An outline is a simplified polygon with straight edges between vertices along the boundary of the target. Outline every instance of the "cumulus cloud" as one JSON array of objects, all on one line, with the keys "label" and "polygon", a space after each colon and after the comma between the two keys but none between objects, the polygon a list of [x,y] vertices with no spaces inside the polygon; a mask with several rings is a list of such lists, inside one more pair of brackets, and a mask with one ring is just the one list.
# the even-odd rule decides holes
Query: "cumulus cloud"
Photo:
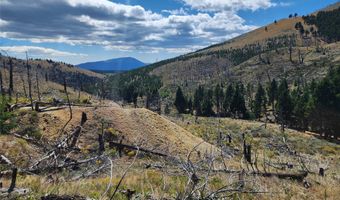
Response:
[{"label": "cumulus cloud", "polygon": [[[65,43],[73,45],[100,45],[107,49],[116,49],[122,51],[144,50],[149,49],[153,52],[168,49],[168,52],[181,52],[220,42],[256,28],[256,26],[249,25],[237,14],[237,10],[246,9],[253,10],[275,6],[270,0],[182,0],[193,9],[199,10],[190,15],[186,9],[170,10],[163,10],[164,15],[147,10],[140,6],[126,5],[105,0],[24,0],[0,1],[1,10],[0,21],[1,30],[0,37],[21,40],[28,40],[35,43]],[[203,11],[214,11],[209,13]]]},{"label": "cumulus cloud", "polygon": [[35,46],[0,46],[0,51],[4,51],[11,55],[20,55],[21,53],[21,56],[27,52],[30,56],[35,57],[51,57],[49,56],[56,57],[61,57],[80,56],[88,56],[84,54],[82,54],[74,53],[56,50],[55,49],[39,47]]}]

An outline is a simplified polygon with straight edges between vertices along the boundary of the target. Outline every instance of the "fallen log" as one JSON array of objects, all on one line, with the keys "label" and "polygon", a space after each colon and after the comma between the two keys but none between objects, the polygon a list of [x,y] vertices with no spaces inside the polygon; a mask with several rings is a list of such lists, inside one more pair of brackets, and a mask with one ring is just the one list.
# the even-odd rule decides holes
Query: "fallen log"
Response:
[{"label": "fallen log", "polygon": [[23,172],[37,174],[44,172],[49,172],[55,170],[59,170],[64,169],[70,167],[76,167],[80,165],[88,163],[92,161],[94,161],[103,157],[104,156],[96,156],[88,159],[77,161],[77,160],[69,162],[66,162],[62,164],[56,166],[54,165],[44,167],[40,168],[31,169],[33,168],[31,168],[27,170],[23,170]]},{"label": "fallen log", "polygon": [[301,182],[307,177],[308,173],[309,172],[304,172],[293,174],[295,173],[286,173],[288,174],[282,173],[270,173],[256,172],[252,174],[259,175],[265,177],[276,177],[280,179],[287,179],[296,180],[300,182]]},{"label": "fallen log", "polygon": [[86,200],[87,198],[80,196],[77,195],[75,196],[64,195],[60,196],[52,194],[48,195],[41,197],[41,200]]},{"label": "fallen log", "polygon": [[[249,175],[258,175],[264,177],[276,177],[280,179],[287,179],[296,180],[301,182],[307,177],[308,173],[309,172],[291,173],[279,173],[261,172],[250,172]],[[242,173],[242,171],[236,170],[212,170],[210,171],[217,173],[215,172],[226,173]],[[207,171],[207,169],[199,169],[199,171]]]},{"label": "fallen log", "polygon": [[75,147],[76,144],[80,135],[82,127],[81,129],[81,126],[77,126],[75,130],[71,133],[71,138],[73,138],[71,144],[68,146],[71,148]]},{"label": "fallen log", "polygon": [[27,141],[28,142],[33,144],[39,147],[46,148],[47,144],[44,144],[39,141],[39,140],[26,136],[21,135],[17,133],[12,134],[17,138],[19,138]]},{"label": "fallen log", "polygon": [[112,141],[110,141],[109,144],[110,148],[115,148],[113,147],[120,149],[126,148],[127,149],[134,150],[138,150],[142,152],[150,154],[159,156],[164,157],[169,157],[169,155],[163,153],[157,152],[150,150],[142,148],[138,148],[134,146],[129,145],[116,142]]},{"label": "fallen log", "polygon": [[12,166],[12,162],[6,157],[2,155],[0,155],[0,164],[3,164],[7,165]]}]

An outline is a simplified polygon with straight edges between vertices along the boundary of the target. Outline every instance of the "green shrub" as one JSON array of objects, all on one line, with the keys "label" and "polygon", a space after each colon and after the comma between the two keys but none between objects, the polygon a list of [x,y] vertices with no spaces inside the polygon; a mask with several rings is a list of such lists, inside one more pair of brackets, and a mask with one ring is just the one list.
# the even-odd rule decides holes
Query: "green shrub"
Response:
[{"label": "green shrub", "polygon": [[11,130],[15,128],[16,127],[15,116],[12,112],[7,111],[7,105],[8,101],[5,96],[1,96],[0,99],[0,134],[9,134]]},{"label": "green shrub", "polygon": [[18,133],[22,135],[26,135],[33,138],[40,139],[42,135],[39,128],[39,117],[37,112],[28,110],[30,111],[21,111],[19,112],[20,118],[18,122],[19,122]]}]

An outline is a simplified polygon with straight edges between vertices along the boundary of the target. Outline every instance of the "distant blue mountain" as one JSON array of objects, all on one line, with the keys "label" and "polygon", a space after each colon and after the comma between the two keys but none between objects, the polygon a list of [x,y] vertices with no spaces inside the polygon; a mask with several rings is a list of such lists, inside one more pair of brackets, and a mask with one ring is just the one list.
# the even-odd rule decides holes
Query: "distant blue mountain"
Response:
[{"label": "distant blue mountain", "polygon": [[142,67],[146,65],[146,64],[134,58],[130,57],[123,57],[121,58],[117,58],[104,61],[90,62],[80,64],[76,65],[84,69],[101,72],[99,71],[111,71],[115,72],[122,71],[127,71]]}]

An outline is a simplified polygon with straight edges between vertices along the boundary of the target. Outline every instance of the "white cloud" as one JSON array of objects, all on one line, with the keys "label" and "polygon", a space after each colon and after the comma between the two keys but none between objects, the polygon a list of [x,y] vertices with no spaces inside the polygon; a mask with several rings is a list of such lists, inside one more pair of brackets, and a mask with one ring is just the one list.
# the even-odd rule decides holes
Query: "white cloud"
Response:
[{"label": "white cloud", "polygon": [[156,19],[161,17],[162,16],[157,14],[150,12],[152,11],[146,11],[143,7],[139,6],[133,6],[116,3],[106,0],[66,0],[67,3],[71,6],[76,8],[79,7],[84,7],[97,9],[111,15],[121,15],[125,17],[128,17],[142,19]]},{"label": "white cloud", "polygon": [[169,10],[162,10],[163,13],[167,13],[173,15],[188,15],[187,9],[186,11],[184,8],[179,8],[181,9]]},{"label": "white cloud", "polygon": [[243,9],[254,10],[276,6],[269,0],[182,0],[193,9],[198,9],[190,15],[184,7],[176,10],[163,10],[164,15],[147,10],[140,6],[133,6],[116,3],[106,0],[62,0],[58,1],[34,0],[12,0],[5,3],[1,2],[0,37],[18,40],[28,40],[35,43],[65,43],[73,45],[99,45],[109,50],[132,51],[145,51],[149,49],[153,52],[159,51],[176,52],[186,52],[197,49],[191,46],[206,46],[220,42],[256,28],[256,26],[248,25],[245,20],[238,15],[237,10]]},{"label": "white cloud", "polygon": [[33,57],[39,56],[43,57],[47,56],[54,57],[61,57],[80,56],[87,56],[86,54],[70,53],[72,52],[61,51],[49,48],[46,48],[34,46],[0,46],[0,50],[5,51],[10,55],[15,54],[13,55],[24,54],[27,52],[30,56],[35,56]]},{"label": "white cloud", "polygon": [[233,11],[246,10],[250,10],[254,11],[260,9],[265,9],[276,5],[270,0],[183,0],[187,5],[192,7],[192,8],[204,11]]}]

